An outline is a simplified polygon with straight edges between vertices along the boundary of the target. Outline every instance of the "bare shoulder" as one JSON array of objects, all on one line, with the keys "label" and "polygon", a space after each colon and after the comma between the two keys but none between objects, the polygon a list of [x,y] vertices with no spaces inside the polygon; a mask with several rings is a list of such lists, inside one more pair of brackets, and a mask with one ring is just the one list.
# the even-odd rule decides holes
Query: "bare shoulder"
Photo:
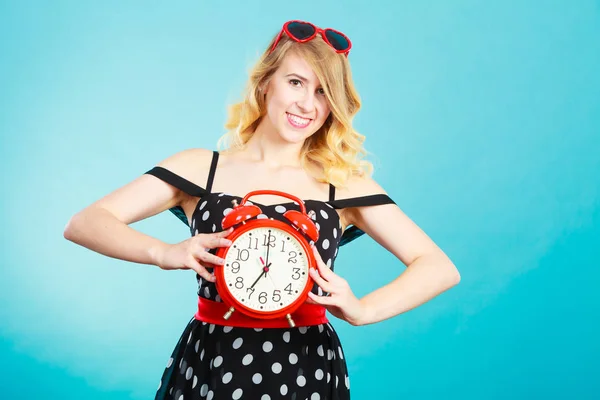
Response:
[{"label": "bare shoulder", "polygon": [[336,199],[341,199],[358,197],[379,194],[387,194],[380,184],[375,181],[372,177],[364,175],[366,176],[354,176],[349,179],[346,186],[342,188],[336,189]]},{"label": "bare shoulder", "polygon": [[164,168],[202,187],[207,178],[213,155],[213,151],[208,149],[200,148],[191,148],[176,153],[158,163],[157,166]]},{"label": "bare shoulder", "polygon": [[[107,210],[122,222],[129,224],[152,216],[172,207],[190,202],[190,196],[169,183],[148,174],[143,174],[134,180],[106,195],[81,211],[80,214],[89,209],[100,208]],[[197,184],[208,175],[212,154],[211,150],[199,149],[189,149],[177,153],[163,160],[156,165]]]},{"label": "bare shoulder", "polygon": [[[350,199],[377,194],[387,194],[385,191],[375,180],[368,176],[354,176],[349,179],[344,187],[336,188],[335,199],[338,200]],[[342,225],[344,229],[350,225],[357,225],[357,222],[360,218],[360,207],[347,207],[339,210]]]},{"label": "bare shoulder", "polygon": [[[382,204],[378,205],[363,205],[346,209],[346,217],[349,223],[356,226],[365,232],[404,263],[405,265],[409,265],[421,255],[440,251],[436,245],[417,224],[404,213],[397,204],[391,203]],[[389,195],[372,177],[355,177],[349,181],[344,197],[348,198],[382,194]]]}]

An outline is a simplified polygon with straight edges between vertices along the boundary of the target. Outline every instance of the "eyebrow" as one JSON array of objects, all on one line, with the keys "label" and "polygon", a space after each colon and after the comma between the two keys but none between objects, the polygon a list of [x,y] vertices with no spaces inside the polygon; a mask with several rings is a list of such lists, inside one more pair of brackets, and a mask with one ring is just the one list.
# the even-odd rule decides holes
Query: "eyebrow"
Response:
[{"label": "eyebrow", "polygon": [[305,82],[309,82],[309,79],[306,78],[296,73],[290,73],[292,74],[287,74],[286,77],[290,77],[294,76],[301,80]]}]

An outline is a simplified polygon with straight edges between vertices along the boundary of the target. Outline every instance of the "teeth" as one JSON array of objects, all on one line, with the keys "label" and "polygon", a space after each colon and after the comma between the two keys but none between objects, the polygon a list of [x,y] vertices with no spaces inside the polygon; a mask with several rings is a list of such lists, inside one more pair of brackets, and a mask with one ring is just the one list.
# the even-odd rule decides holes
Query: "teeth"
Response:
[{"label": "teeth", "polygon": [[288,113],[289,118],[295,123],[299,125],[307,125],[310,121],[310,119],[302,118]]}]

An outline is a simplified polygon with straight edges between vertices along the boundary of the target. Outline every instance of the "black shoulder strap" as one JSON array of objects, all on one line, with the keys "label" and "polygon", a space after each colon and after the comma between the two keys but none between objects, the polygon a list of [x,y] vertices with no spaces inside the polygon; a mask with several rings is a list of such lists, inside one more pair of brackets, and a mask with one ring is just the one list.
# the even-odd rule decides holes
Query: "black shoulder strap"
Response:
[{"label": "black shoulder strap", "polygon": [[329,189],[329,201],[331,202],[335,200],[335,186],[330,183]]},{"label": "black shoulder strap", "polygon": [[216,169],[218,162],[219,155],[218,151],[213,151],[213,156],[210,169],[206,187],[207,192],[211,193],[215,174],[216,173]]},{"label": "black shoulder strap", "polygon": [[[332,201],[329,203],[334,209],[341,209],[351,207],[355,207],[372,206],[388,204],[397,204],[386,194],[373,194],[375,195],[370,195]],[[365,232],[356,226],[349,226],[344,232],[341,237],[339,246],[343,246],[365,234]]]},{"label": "black shoulder strap", "polygon": [[397,204],[386,194],[373,194],[375,195],[370,195],[336,200],[328,202],[333,208],[337,209],[341,209],[351,207],[355,207],[372,206],[388,204]]},{"label": "black shoulder strap", "polygon": [[[152,175],[160,179],[194,197],[201,197],[208,193],[205,189],[168,170],[162,167],[157,166],[146,172],[146,174]],[[176,206],[169,209],[169,211],[185,224],[189,226],[188,219],[182,207],[180,206]]]},{"label": "black shoulder strap", "polygon": [[188,194],[194,197],[200,197],[206,194],[207,190],[166,169],[159,166],[157,166],[146,172],[146,174],[152,175],[164,181]]}]

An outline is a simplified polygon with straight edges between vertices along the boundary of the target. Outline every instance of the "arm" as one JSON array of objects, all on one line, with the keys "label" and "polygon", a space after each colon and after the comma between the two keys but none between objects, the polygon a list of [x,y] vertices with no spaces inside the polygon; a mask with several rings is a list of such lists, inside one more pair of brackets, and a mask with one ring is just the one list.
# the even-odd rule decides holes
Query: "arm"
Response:
[{"label": "arm", "polygon": [[349,214],[349,221],[363,230],[407,266],[406,270],[390,283],[374,291],[360,299],[360,303],[363,309],[362,317],[358,324],[368,324],[387,319],[410,310],[426,302],[459,283],[460,275],[453,263],[435,243],[395,205],[354,208]]},{"label": "arm", "polygon": [[75,214],[68,222],[64,231],[64,237],[68,240],[94,251],[107,256],[136,263],[157,265],[157,253],[165,243],[157,239],[142,233],[128,226],[131,223],[147,218],[173,206],[180,205],[181,195],[178,190],[151,176],[144,175],[139,177],[132,182],[120,188]]},{"label": "arm", "polygon": [[[373,206],[364,206],[344,209],[345,222],[356,226],[364,231],[408,267],[400,276],[388,284],[359,299],[355,297],[346,281],[328,268],[315,251],[319,271],[310,270],[312,277],[323,290],[330,293],[330,296],[319,296],[309,293],[310,302],[324,305],[334,315],[354,325],[363,325],[382,321],[417,307],[460,282],[460,275],[451,261],[431,239],[394,204]],[[349,191],[350,195],[359,195],[385,193],[382,188],[370,179],[362,179],[353,183]]]},{"label": "arm", "polygon": [[[107,256],[137,263],[159,265],[158,254],[163,250],[166,243],[135,230],[127,225],[157,214],[167,209],[181,204],[186,195],[172,186],[150,175],[143,175],[87,207],[73,216],[66,225],[63,235],[66,239]],[[197,168],[199,164],[209,165],[211,153],[207,150],[193,149],[178,153],[158,164],[185,177],[187,169]]]}]

